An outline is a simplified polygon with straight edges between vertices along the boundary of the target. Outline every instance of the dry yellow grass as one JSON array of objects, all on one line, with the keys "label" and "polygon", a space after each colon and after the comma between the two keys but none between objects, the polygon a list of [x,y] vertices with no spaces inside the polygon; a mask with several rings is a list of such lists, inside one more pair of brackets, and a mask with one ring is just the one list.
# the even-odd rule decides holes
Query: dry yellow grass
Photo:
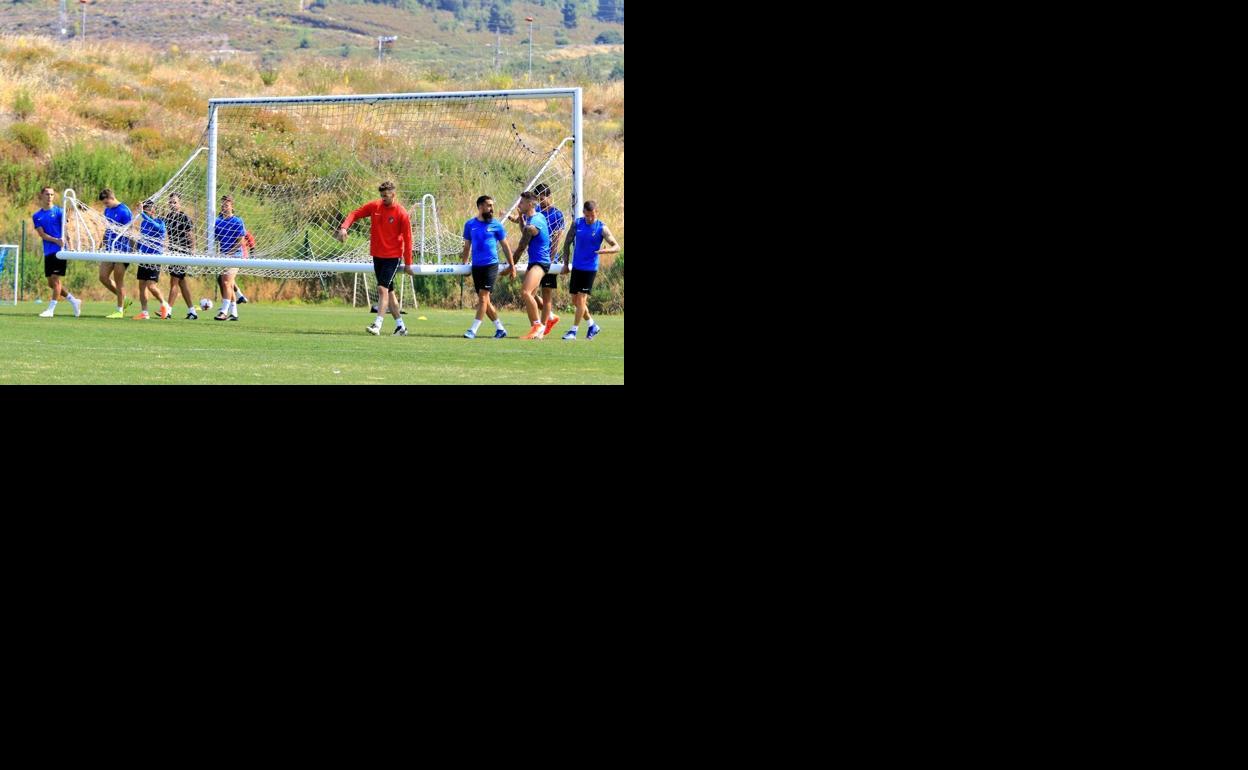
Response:
[{"label": "dry yellow grass", "polygon": [[[193,145],[204,132],[208,98],[233,96],[371,93],[385,90],[446,91],[520,87],[509,75],[497,75],[452,81],[411,63],[389,62],[384,69],[355,62],[288,62],[277,65],[277,82],[267,87],[259,76],[257,56],[241,55],[216,63],[202,55],[115,41],[68,45],[37,37],[0,35],[0,133],[17,121],[12,108],[19,91],[28,93],[35,99],[35,111],[25,121],[42,126],[49,135],[52,155],[75,142],[117,147],[119,153],[156,145],[157,140]],[[598,201],[601,215],[622,241],[624,233],[624,182],[622,130],[624,113],[623,81],[589,85],[583,93],[587,198]],[[28,214],[34,200],[13,201],[0,188],[0,233]],[[619,50],[622,46],[569,46],[554,52],[560,59]],[[556,115],[535,124],[542,135],[555,132]],[[526,111],[546,109],[540,102],[520,103]],[[160,133],[142,132],[135,139],[132,131],[152,128]],[[545,86],[567,85],[550,81]]]}]

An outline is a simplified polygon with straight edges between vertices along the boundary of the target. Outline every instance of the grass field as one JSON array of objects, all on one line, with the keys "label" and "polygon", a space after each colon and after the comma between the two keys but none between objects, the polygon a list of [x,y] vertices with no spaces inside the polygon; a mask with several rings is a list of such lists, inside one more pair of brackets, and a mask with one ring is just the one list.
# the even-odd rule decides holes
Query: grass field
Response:
[{"label": "grass field", "polygon": [[61,301],[54,319],[36,317],[47,306],[30,302],[0,306],[0,384],[624,384],[624,317],[607,315],[595,319],[604,331],[593,340],[568,342],[558,339],[570,328],[571,313],[563,314],[551,338],[538,341],[518,339],[528,331],[525,315],[514,311],[501,314],[510,337],[494,340],[492,323],[485,319],[475,341],[461,337],[473,319],[473,311],[408,310],[404,318],[410,330],[407,337],[390,337],[395,322],[388,316],[381,338],[364,332],[373,316],[367,309],[335,305],[246,304],[240,308],[240,322],[217,322],[205,313],[197,321],[185,320],[185,309],[180,307],[171,320],[104,319],[116,307],[104,302],[85,302],[81,318],[74,318],[69,303]]}]

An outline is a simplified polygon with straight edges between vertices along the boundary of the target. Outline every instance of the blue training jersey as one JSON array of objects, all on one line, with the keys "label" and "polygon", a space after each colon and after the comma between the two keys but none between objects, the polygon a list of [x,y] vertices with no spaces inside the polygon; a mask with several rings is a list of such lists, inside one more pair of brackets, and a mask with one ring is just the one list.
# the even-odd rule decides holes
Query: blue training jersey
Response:
[{"label": "blue training jersey", "polygon": [[476,217],[466,220],[463,231],[463,238],[471,243],[471,263],[473,267],[486,266],[500,263],[498,253],[498,242],[506,240],[506,231],[502,224],[493,220],[487,223]]},{"label": "blue training jersey", "polygon": [[[130,225],[134,216],[124,203],[119,202],[117,206],[105,208],[104,215],[106,219],[120,226]],[[106,234],[105,238],[104,251],[124,252],[129,251],[129,238],[120,232],[110,229]],[[119,226],[118,230],[125,229]]]},{"label": "blue training jersey", "polygon": [[552,243],[556,234],[565,229],[565,218],[563,212],[553,206],[547,209],[539,209],[540,212],[544,214],[548,222],[552,239]]},{"label": "blue training jersey", "polygon": [[241,256],[242,239],[245,233],[245,225],[241,218],[236,215],[226,219],[218,217],[215,222],[215,238],[218,244],[219,251],[222,255]]},{"label": "blue training jersey", "polygon": [[[41,209],[34,214],[32,218],[35,226],[42,229],[46,235],[58,238],[62,237],[63,210],[54,205],[51,209]],[[54,243],[43,240],[43,252],[45,256],[58,253],[62,247]]]},{"label": "blue training jersey", "polygon": [[584,217],[575,219],[575,241],[572,268],[576,270],[591,271],[597,271],[599,264],[599,256],[596,252],[601,248],[604,239],[602,234],[603,226],[602,220],[597,220],[592,225],[586,224]]},{"label": "blue training jersey", "polygon": [[164,220],[150,216],[144,212],[141,212],[140,232],[144,239],[156,242],[160,246],[154,246],[143,241],[139,242],[139,253],[156,254],[161,253],[166,232],[166,226]]},{"label": "blue training jersey", "polygon": [[526,225],[533,225],[538,229],[538,233],[532,236],[527,246],[529,263],[543,264],[550,265],[550,257],[551,233],[546,217],[541,212],[536,212],[527,220]]}]

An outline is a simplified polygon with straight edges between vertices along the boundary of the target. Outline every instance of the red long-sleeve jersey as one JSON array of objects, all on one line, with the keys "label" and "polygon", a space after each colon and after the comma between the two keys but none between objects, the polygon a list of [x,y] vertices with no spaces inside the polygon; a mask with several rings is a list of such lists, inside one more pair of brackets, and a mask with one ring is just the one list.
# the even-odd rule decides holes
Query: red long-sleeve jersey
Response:
[{"label": "red long-sleeve jersey", "polygon": [[369,217],[371,222],[370,239],[370,252],[373,257],[382,258],[394,258],[403,257],[407,266],[413,264],[413,241],[410,217],[403,207],[396,203],[387,209],[379,199],[368,203],[348,215],[341,227],[347,230],[356,219]]}]

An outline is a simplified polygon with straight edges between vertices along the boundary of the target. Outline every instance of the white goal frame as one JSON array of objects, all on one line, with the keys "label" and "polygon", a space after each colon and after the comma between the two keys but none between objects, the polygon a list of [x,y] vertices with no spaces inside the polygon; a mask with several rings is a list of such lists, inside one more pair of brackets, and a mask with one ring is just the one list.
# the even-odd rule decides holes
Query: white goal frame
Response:
[{"label": "white goal frame", "polygon": [[[196,257],[173,254],[142,254],[141,259],[129,259],[155,265],[195,265],[207,267],[300,270],[317,273],[349,273],[372,272],[372,262],[340,262],[317,260],[278,260],[230,258],[218,256],[215,236],[217,172],[218,110],[223,107],[240,106],[253,107],[296,104],[335,104],[451,100],[542,99],[570,97],[572,108],[573,175],[569,222],[582,215],[584,175],[584,146],[582,126],[582,88],[560,88],[352,95],[219,98],[209,99],[209,119],[207,131],[206,232],[209,257]],[[441,263],[435,264],[413,264],[413,270],[418,276],[471,274],[471,265]],[[118,262],[118,253],[64,250],[58,255],[63,259],[96,262]],[[566,272],[564,264],[552,264],[551,274]],[[527,264],[516,265],[519,273],[527,271]],[[62,207],[77,205],[76,199]]]}]

